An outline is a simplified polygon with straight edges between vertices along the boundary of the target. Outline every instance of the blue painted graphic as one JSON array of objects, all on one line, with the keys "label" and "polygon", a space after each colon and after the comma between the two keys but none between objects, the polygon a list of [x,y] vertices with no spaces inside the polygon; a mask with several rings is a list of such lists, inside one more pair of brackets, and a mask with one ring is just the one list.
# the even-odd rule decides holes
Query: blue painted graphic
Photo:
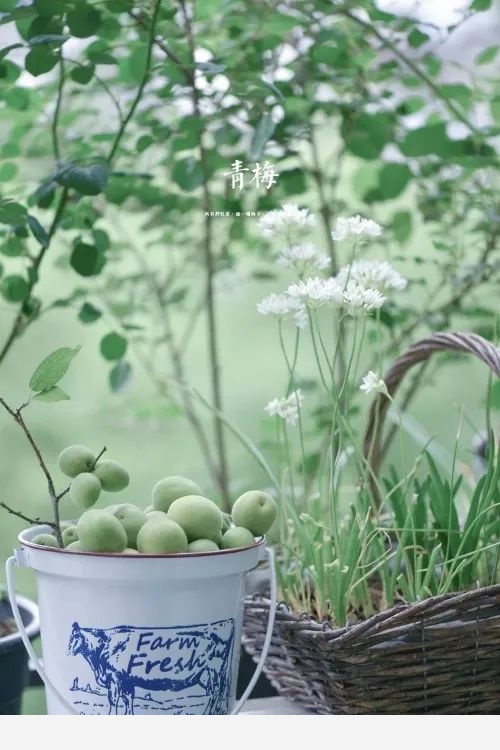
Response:
[{"label": "blue painted graphic", "polygon": [[79,656],[79,672],[75,675],[70,689],[75,707],[80,713],[139,714],[161,713],[180,714],[228,714],[230,709],[231,687],[231,669],[235,624],[232,618],[211,623],[188,626],[156,627],[118,626],[106,629],[81,627],[76,621],[73,625],[68,647],[69,655]]}]

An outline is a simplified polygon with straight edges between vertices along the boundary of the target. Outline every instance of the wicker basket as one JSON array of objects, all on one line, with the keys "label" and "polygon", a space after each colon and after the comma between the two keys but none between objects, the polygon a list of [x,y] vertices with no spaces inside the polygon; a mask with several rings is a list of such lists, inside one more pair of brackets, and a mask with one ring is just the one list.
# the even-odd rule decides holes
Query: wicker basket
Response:
[{"label": "wicker basket", "polygon": [[[264,670],[273,687],[283,696],[319,714],[500,714],[500,584],[461,593],[434,597],[415,604],[395,606],[360,623],[342,628],[333,628],[327,623],[320,623],[308,614],[297,615],[284,604],[278,605],[273,643]],[[389,393],[394,394],[407,371],[413,366],[428,359],[433,352],[450,350],[471,353],[488,365],[496,376],[500,378],[500,349],[476,334],[440,333],[421,340],[395,361],[385,377]],[[261,651],[270,601],[261,596],[246,599],[243,642],[245,648],[255,659]],[[372,404],[363,448],[375,472],[379,470],[381,437],[389,400],[380,394]]]}]

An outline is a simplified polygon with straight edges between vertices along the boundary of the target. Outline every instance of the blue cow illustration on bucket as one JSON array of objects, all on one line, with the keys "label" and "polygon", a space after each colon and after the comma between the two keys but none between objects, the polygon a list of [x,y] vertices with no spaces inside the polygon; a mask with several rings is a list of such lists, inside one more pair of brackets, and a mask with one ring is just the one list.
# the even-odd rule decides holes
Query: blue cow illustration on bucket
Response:
[{"label": "blue cow illustration on bucket", "polygon": [[85,713],[105,713],[128,714],[153,712],[219,714],[229,713],[231,697],[231,671],[235,626],[233,618],[210,623],[189,626],[151,627],[123,625],[105,629],[81,627],[76,621],[73,625],[68,646],[69,655],[82,657],[90,669],[86,674],[75,675],[70,691],[75,694],[74,705]]}]

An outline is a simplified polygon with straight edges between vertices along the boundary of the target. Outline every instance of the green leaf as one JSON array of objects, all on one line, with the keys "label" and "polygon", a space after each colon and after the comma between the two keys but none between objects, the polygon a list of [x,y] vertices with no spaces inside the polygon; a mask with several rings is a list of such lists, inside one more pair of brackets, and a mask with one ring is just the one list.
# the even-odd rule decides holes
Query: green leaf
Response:
[{"label": "green leaf", "polygon": [[6,276],[2,281],[1,286],[1,292],[3,296],[7,301],[16,303],[24,300],[28,292],[28,283],[26,279],[19,275]]},{"label": "green leaf", "polygon": [[18,48],[22,48],[24,45],[21,43],[14,43],[0,50],[0,60],[1,60],[9,54],[9,52],[13,50]]},{"label": "green leaf", "polygon": [[462,142],[452,140],[447,136],[445,123],[441,122],[430,125],[421,127],[408,132],[400,146],[401,151],[404,155],[413,157],[434,154],[438,156],[444,157],[463,154],[463,147]]},{"label": "green leaf", "polygon": [[410,212],[406,211],[399,211],[394,214],[392,221],[392,228],[397,241],[402,244],[408,241],[412,232],[412,216]]},{"label": "green leaf", "polygon": [[27,211],[25,207],[20,204],[10,200],[0,200],[0,224],[7,224],[12,225],[24,223],[26,219]]},{"label": "green leaf", "polygon": [[29,38],[28,41],[31,46],[35,46],[39,44],[62,44],[70,38],[66,35],[60,34],[40,34]]},{"label": "green leaf", "polygon": [[41,45],[37,45],[36,47],[32,48],[25,58],[25,69],[34,76],[39,76],[52,70],[58,62],[58,56],[48,47]]},{"label": "green leaf", "polygon": [[33,235],[42,247],[49,247],[50,239],[46,231],[37,219],[32,215],[28,215],[27,219],[27,223],[32,232]]},{"label": "green leaf", "polygon": [[57,386],[53,387],[42,391],[38,393],[34,396],[34,400],[51,403],[52,402],[57,402],[71,399],[62,389]]},{"label": "green leaf", "polygon": [[112,332],[102,337],[100,344],[100,350],[103,357],[110,361],[121,360],[126,352],[128,344],[127,340],[119,334],[114,332]]},{"label": "green leaf", "polygon": [[99,163],[87,166],[80,166],[72,164],[64,166],[55,177],[58,183],[75,190],[83,195],[96,195],[104,191],[107,185],[109,173],[108,166],[104,163]]},{"label": "green leaf", "polygon": [[412,176],[412,172],[406,164],[396,163],[388,163],[383,165],[379,175],[379,188],[381,193],[385,199],[392,199],[400,195],[406,187]]},{"label": "green leaf", "polygon": [[250,159],[254,160],[258,160],[261,158],[265,145],[272,135],[276,126],[269,113],[265,113],[262,117],[254,131],[251,143],[249,155]]},{"label": "green leaf", "polygon": [[7,182],[14,178],[18,170],[17,165],[13,162],[4,162],[0,167],[0,182]]},{"label": "green leaf", "polygon": [[478,11],[482,12],[490,9],[492,5],[492,0],[473,0],[470,6],[470,10],[474,11]]},{"label": "green leaf", "polygon": [[105,264],[105,256],[103,252],[99,250],[96,246],[78,241],[74,246],[70,259],[70,264],[74,270],[82,276],[89,277],[98,275],[101,271]]},{"label": "green leaf", "polygon": [[190,156],[184,159],[179,160],[175,162],[172,172],[172,179],[181,189],[187,192],[191,192],[200,186],[203,182],[203,172],[201,166],[197,160]]},{"label": "green leaf", "polygon": [[89,83],[93,76],[95,71],[95,67],[92,63],[87,65],[77,66],[70,72],[70,76],[73,81],[82,85]]},{"label": "green leaf", "polygon": [[410,32],[408,36],[408,41],[411,47],[416,48],[420,47],[423,44],[429,41],[429,36],[421,31],[417,27]]},{"label": "green leaf", "polygon": [[86,38],[95,34],[99,27],[101,22],[101,15],[99,11],[83,2],[79,2],[74,9],[69,12],[66,17],[67,23],[72,35],[78,38]]},{"label": "green leaf", "polygon": [[120,393],[126,388],[131,378],[132,372],[132,368],[129,362],[121,360],[112,368],[109,374],[109,382],[111,390],[115,393]]},{"label": "green leaf", "polygon": [[380,154],[384,147],[392,139],[392,121],[390,117],[384,113],[376,114],[361,113],[352,123],[350,116],[344,118],[341,129],[341,133],[348,150],[355,155],[361,158],[369,160],[376,159]]},{"label": "green leaf", "polygon": [[47,356],[38,366],[31,377],[29,384],[30,389],[34,392],[39,392],[46,391],[54,387],[64,376],[68,370],[71,363],[80,350],[80,346],[75,348],[65,347],[57,349]]},{"label": "green leaf", "polygon": [[82,306],[78,314],[78,318],[82,323],[87,324],[92,323],[99,319],[102,315],[101,311],[94,307],[91,303],[85,302]]},{"label": "green leaf", "polygon": [[500,49],[498,45],[489,46],[478,55],[476,56],[475,61],[478,65],[488,64],[494,61]]}]

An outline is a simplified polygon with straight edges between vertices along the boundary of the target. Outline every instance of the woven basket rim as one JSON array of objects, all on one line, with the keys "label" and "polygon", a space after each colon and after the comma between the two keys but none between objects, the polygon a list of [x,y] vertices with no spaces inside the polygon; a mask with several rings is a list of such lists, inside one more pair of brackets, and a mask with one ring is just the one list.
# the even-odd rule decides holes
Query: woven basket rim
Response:
[{"label": "woven basket rim", "polygon": [[[322,636],[329,641],[347,642],[371,631],[389,630],[412,622],[425,620],[450,610],[458,605],[466,604],[478,599],[478,612],[480,602],[483,601],[483,608],[491,598],[500,597],[500,584],[493,584],[488,586],[478,587],[461,592],[454,592],[426,598],[419,602],[396,604],[361,621],[336,628],[328,620],[320,621],[309,611],[295,612],[287,601],[279,601],[276,605],[276,621],[283,624],[289,623],[300,637],[317,639]],[[260,606],[267,608],[271,607],[271,601],[261,594],[256,593],[245,598],[245,606],[256,608]],[[460,607],[458,607],[456,623],[466,622],[460,619]]]}]

